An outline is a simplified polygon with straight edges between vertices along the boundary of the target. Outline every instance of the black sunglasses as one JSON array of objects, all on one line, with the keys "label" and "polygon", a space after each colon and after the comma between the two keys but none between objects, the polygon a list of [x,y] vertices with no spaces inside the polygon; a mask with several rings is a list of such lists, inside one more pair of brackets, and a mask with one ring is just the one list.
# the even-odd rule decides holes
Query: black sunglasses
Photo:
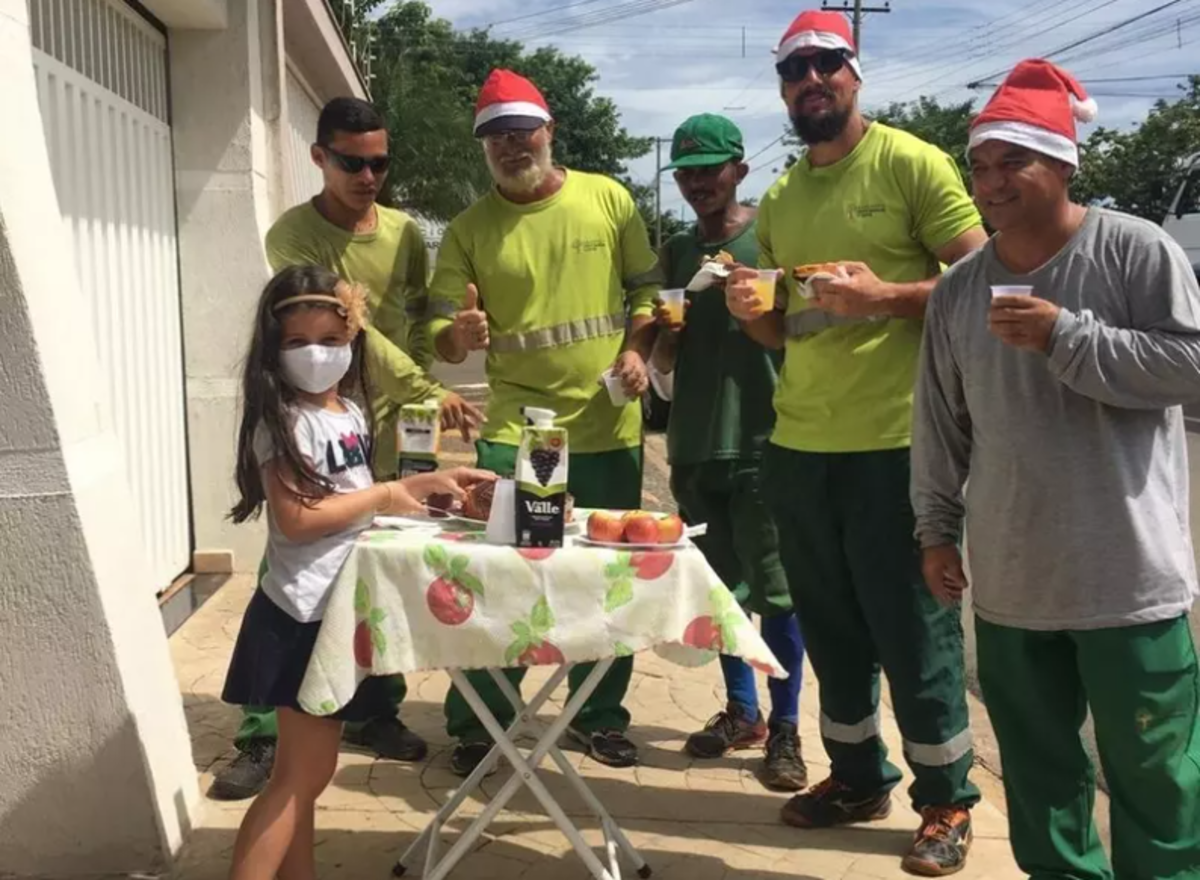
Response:
[{"label": "black sunglasses", "polygon": [[388,155],[365,157],[345,154],[335,150],[330,147],[318,144],[317,146],[327,153],[341,170],[349,174],[354,175],[361,173],[365,168],[370,168],[373,174],[379,175],[387,172],[390,166],[391,159]]},{"label": "black sunglasses", "polygon": [[777,72],[783,81],[789,83],[798,83],[807,78],[810,68],[814,70],[822,77],[827,77],[836,73],[845,66],[847,59],[845,52],[841,50],[825,50],[809,56],[792,55],[776,65]]}]

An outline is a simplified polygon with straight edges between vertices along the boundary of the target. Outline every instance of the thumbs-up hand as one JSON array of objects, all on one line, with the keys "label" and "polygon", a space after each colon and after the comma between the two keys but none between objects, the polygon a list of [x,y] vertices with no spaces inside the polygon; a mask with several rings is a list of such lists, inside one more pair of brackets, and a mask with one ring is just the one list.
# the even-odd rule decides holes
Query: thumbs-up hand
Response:
[{"label": "thumbs-up hand", "polygon": [[489,346],[489,332],[487,315],[480,307],[478,290],[474,284],[468,284],[463,308],[456,313],[452,326],[455,343],[462,351],[486,350]]}]

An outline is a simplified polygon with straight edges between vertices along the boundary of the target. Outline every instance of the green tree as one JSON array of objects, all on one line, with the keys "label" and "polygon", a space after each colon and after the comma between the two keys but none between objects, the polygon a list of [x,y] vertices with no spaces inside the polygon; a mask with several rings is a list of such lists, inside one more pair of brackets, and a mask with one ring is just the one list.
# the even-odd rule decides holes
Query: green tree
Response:
[{"label": "green tree", "polygon": [[969,124],[975,113],[973,100],[945,105],[940,104],[935,98],[923,96],[916,101],[905,103],[895,102],[870,116],[874,120],[907,132],[929,143],[936,145],[954,159],[965,179],[970,174],[966,156],[969,139]]},{"label": "green tree", "polygon": [[1182,159],[1200,151],[1200,76],[1193,75],[1180,89],[1180,97],[1173,101],[1158,100],[1142,123],[1127,131],[1118,131],[1102,127],[1094,131],[1081,146],[1081,168],[1072,185],[1074,197],[1083,204],[1103,204],[1157,223],[1163,222],[1178,185]]},{"label": "green tree", "polygon": [[[386,114],[392,136],[393,168],[390,178],[392,200],[436,219],[450,219],[486,191],[491,183],[480,147],[472,133],[475,101],[479,88],[493,68],[506,67],[532,79],[544,94],[556,120],[555,160],[573,169],[612,175],[629,184],[626,162],[650,151],[652,139],[633,137],[621,124],[618,110],[612,100],[595,95],[596,70],[584,60],[547,46],[528,53],[519,42],[494,39],[485,30],[457,31],[447,21],[435,17],[424,2],[395,2],[372,24],[375,60],[374,99]],[[630,186],[644,215],[653,220],[653,200],[641,188]]]}]

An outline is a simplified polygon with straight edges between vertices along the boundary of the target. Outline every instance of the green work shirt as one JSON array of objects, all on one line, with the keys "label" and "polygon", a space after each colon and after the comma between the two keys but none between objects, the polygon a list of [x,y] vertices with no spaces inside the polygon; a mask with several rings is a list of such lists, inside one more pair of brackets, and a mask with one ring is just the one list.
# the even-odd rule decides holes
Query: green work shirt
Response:
[{"label": "green work shirt", "polygon": [[427,372],[433,359],[425,319],[427,303],[427,255],[423,238],[415,221],[404,212],[377,205],[377,228],[367,233],[352,233],[326,220],[309,201],[286,211],[266,234],[266,253],[273,272],[290,265],[319,265],[337,273],[343,278],[366,288],[371,319],[366,331],[367,366],[373,394],[371,403],[375,418],[374,457],[375,473],[380,476],[394,475],[397,466],[396,425],[401,406],[441,398],[446,392]]},{"label": "green work shirt", "polygon": [[784,269],[787,342],[775,403],[777,418],[772,443],[792,450],[811,452],[858,452],[905,448],[911,444],[912,403],[923,322],[917,319],[835,320],[799,295],[791,270],[801,264],[831,261],[858,261],[867,264],[881,280],[905,284],[932,278],[940,272],[936,251],[982,223],[953,160],[940,149],[911,135],[875,122],[850,154],[830,166],[814,167],[803,157],[764,195],[758,217],[759,266]]},{"label": "green work shirt", "polygon": [[561,189],[549,198],[530,204],[514,204],[494,189],[451,222],[442,240],[432,284],[430,333],[434,338],[451,325],[454,313],[463,306],[468,284],[475,284],[489,324],[490,342],[486,363],[490,394],[487,421],[481,431],[484,440],[515,445],[520,441],[522,405],[551,409],[557,414],[556,424],[568,428],[571,452],[592,453],[639,446],[641,442],[641,410],[638,401],[615,407],[599,378],[619,357],[629,318],[651,315],[659,284],[657,258],[629,190],[616,181],[599,175],[569,170]]},{"label": "green work shirt", "polygon": [[[727,308],[722,287],[712,287],[697,293],[689,292],[685,326],[680,336],[668,430],[668,457],[673,466],[691,465],[713,460],[752,459],[759,456],[774,424],[773,398],[783,353],[767,350],[746,336]],[[701,243],[697,227],[675,235],[664,245],[662,258],[668,288],[685,287],[699,268],[703,257],[724,250],[744,265],[755,266],[758,258],[756,222],[752,220],[737,235],[725,242]]]}]

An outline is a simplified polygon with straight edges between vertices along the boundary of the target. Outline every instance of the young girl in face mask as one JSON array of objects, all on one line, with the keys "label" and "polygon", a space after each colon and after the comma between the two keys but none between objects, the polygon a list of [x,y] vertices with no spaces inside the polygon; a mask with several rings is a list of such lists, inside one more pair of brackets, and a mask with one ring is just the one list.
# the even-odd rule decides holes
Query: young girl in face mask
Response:
[{"label": "young girl in face mask", "polygon": [[231,872],[232,880],[311,880],[314,876],[314,804],[335,772],[342,722],[367,720],[373,707],[357,696],[333,717],[313,717],[302,712],[296,699],[316,639],[330,587],[358,535],[377,514],[419,511],[426,496],[439,492],[461,497],[471,484],[496,478],[488,472],[460,468],[375,484],[371,475],[370,418],[351,398],[367,401],[361,329],[366,309],[363,292],[322,267],[300,266],[283,269],[267,286],[261,298],[243,378],[243,413],[238,444],[236,479],[241,497],[230,516],[238,524],[258,515],[265,503],[269,527],[266,563],[242,624],[222,696],[227,703],[277,707],[279,733],[277,754],[270,782],[247,812],[236,841]]}]

